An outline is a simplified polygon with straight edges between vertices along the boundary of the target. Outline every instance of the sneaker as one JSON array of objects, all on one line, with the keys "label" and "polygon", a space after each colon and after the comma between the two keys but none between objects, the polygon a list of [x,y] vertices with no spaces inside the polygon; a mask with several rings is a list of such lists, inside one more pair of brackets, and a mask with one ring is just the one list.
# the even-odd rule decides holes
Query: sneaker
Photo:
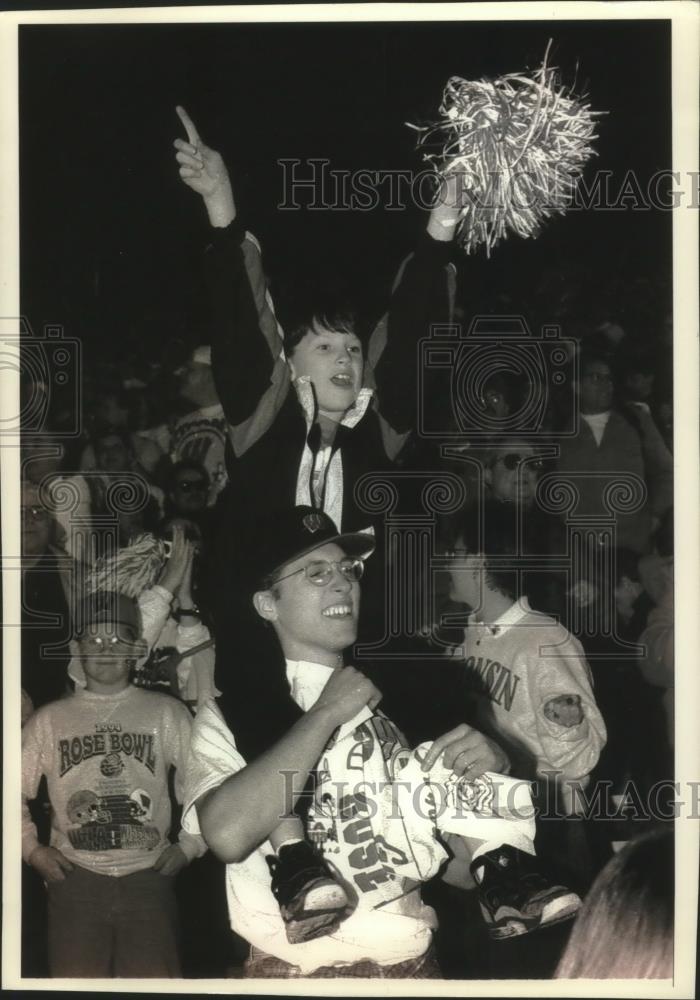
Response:
[{"label": "sneaker", "polygon": [[581,906],[581,898],[568,888],[553,883],[540,869],[537,858],[510,846],[504,846],[479,856],[470,867],[479,891],[481,911],[492,938],[497,940],[521,935],[571,918]]},{"label": "sneaker", "polygon": [[309,843],[301,841],[281,848],[278,856],[268,856],[267,861],[272,876],[271,889],[279,905],[289,943],[298,943],[311,940],[331,933],[349,913],[350,902],[343,886],[337,881],[328,865]]}]

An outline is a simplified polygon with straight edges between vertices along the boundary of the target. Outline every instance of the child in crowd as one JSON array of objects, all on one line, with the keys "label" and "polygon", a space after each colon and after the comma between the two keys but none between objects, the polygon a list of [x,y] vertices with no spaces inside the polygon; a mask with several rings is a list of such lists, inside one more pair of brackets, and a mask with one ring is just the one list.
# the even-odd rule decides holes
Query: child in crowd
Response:
[{"label": "child in crowd", "polygon": [[445,541],[449,551],[453,598],[465,603],[472,609],[461,652],[465,667],[465,687],[474,701],[482,728],[503,743],[511,757],[513,774],[526,779],[551,778],[560,793],[567,813],[575,807],[571,783],[586,783],[606,740],[606,730],[593,694],[590,671],[579,642],[557,621],[531,609],[523,590],[522,569],[518,570],[518,536],[512,516],[496,501],[487,501],[483,508],[483,530],[472,511],[445,524]]},{"label": "child in crowd", "polygon": [[[128,680],[135,661],[146,653],[138,607],[133,599],[111,592],[92,593],[83,606],[77,639],[86,688],[40,709],[26,721],[22,735],[23,858],[45,878],[49,895],[49,964],[52,977],[180,977],[173,876],[206,849],[200,837],[181,831],[176,844],[169,841],[171,809],[168,787],[169,769],[175,767],[175,792],[179,799],[192,722],[186,708],[171,697],[134,688]],[[36,796],[41,776],[46,776],[52,811],[50,846],[40,845],[27,803]]]}]

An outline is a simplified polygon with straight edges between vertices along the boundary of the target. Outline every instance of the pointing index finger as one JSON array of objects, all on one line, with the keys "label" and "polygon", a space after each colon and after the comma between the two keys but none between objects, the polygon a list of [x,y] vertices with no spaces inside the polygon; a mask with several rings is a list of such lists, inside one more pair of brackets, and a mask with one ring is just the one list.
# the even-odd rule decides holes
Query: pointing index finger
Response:
[{"label": "pointing index finger", "polygon": [[199,145],[200,139],[196,127],[185,109],[181,106],[177,106],[176,111],[186,131],[189,142],[193,145]]}]

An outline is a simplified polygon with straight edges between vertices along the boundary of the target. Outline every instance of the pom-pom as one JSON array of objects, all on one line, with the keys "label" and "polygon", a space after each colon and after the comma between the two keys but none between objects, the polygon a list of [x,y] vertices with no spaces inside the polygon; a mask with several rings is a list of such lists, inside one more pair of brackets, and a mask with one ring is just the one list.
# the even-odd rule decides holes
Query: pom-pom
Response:
[{"label": "pom-pom", "polygon": [[524,238],[537,237],[543,221],[555,214],[563,214],[571,202],[586,163],[595,153],[592,143],[596,137],[596,117],[600,115],[558,82],[558,71],[546,65],[551,39],[541,67],[532,75],[511,74],[492,80],[467,81],[459,77],[449,78],[439,110],[442,118],[423,127],[408,124],[422,134],[417,144],[440,178],[454,172],[463,172],[466,204],[458,231],[458,240],[468,255],[483,243],[488,254],[511,231]]},{"label": "pom-pom", "polygon": [[102,591],[117,592],[129,597],[136,599],[146,590],[151,588],[157,582],[166,560],[166,544],[148,532],[135,537],[131,544],[119,550],[112,555],[98,559],[86,582],[86,594]]}]

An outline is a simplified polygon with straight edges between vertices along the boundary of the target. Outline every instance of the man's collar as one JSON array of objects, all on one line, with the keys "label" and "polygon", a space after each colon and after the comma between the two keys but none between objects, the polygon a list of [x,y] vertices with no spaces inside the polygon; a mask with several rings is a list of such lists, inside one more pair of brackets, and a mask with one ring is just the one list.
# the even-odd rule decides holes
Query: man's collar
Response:
[{"label": "man's collar", "polygon": [[[364,416],[374,394],[374,390],[367,387],[362,387],[355,401],[348,409],[338,425],[354,428]],[[313,388],[309,376],[300,376],[292,382],[305,415],[307,424],[310,427],[315,415],[315,401]]]},{"label": "man's collar", "polygon": [[470,623],[481,627],[488,628],[493,635],[500,635],[532,611],[527,598],[524,596],[517,600],[499,616],[493,622],[487,623],[482,621],[478,621],[474,616],[469,616]]}]

